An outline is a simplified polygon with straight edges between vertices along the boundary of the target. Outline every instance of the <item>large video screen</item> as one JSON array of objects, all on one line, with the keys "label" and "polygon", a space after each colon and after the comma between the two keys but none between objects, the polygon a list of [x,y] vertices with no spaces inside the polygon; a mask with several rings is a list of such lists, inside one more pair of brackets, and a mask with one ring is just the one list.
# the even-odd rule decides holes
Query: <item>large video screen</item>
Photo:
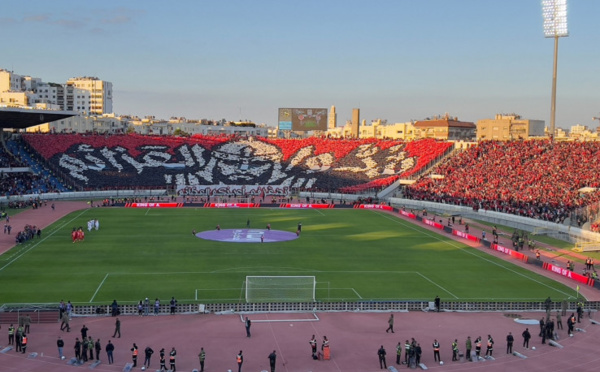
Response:
[{"label": "large video screen", "polygon": [[327,116],[328,112],[326,108],[279,108],[279,130],[308,131],[327,131]]}]

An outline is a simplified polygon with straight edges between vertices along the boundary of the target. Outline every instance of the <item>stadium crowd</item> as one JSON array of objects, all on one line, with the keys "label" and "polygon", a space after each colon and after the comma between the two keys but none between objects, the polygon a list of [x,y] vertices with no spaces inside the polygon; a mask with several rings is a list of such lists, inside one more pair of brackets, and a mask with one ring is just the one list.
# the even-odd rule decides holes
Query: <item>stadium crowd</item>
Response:
[{"label": "stadium crowd", "polygon": [[600,180],[597,176],[600,170],[600,163],[596,160],[600,154],[600,144],[596,142],[553,142],[546,140],[505,142],[489,141],[482,142],[458,155],[449,158],[435,170],[436,177],[424,177],[406,189],[406,197],[415,199],[470,206],[476,209],[491,210],[561,223],[566,219],[574,209],[600,200],[600,194],[596,191],[585,193],[579,189],[587,187],[596,189],[600,184]]},{"label": "stadium crowd", "polygon": [[[399,178],[414,177],[448,153],[453,144],[429,139],[408,142],[372,139],[333,139],[314,137],[299,139],[275,139],[196,135],[189,137],[126,135],[63,134],[59,135],[28,134],[23,136],[25,142],[55,168],[62,167],[80,189],[120,189],[165,187],[166,184],[199,186],[206,185],[283,185],[306,191],[356,193],[381,190]],[[600,202],[599,180],[600,163],[596,161],[600,152],[600,145],[596,142],[559,142],[547,140],[524,141],[484,141],[454,156],[447,157],[435,170],[435,177],[420,177],[416,183],[406,188],[404,196],[408,198],[469,206],[475,209],[491,210],[561,223],[570,216],[580,226],[587,221],[587,215],[578,213],[579,208]],[[592,219],[591,229],[600,231],[600,223]],[[14,185],[3,185],[2,192],[13,192]]]},{"label": "stadium crowd", "polygon": [[361,192],[368,189],[378,189],[388,185],[399,177],[409,176],[417,172],[440,156],[451,147],[451,143],[426,140],[409,142],[371,139],[335,140],[314,137],[303,139],[275,139],[209,136],[176,137],[131,135],[97,135],[65,134],[57,135],[27,134],[22,137],[33,152],[37,152],[53,167],[71,175],[72,181],[82,189],[162,187],[166,184],[205,185],[233,185],[237,184],[256,185],[280,185],[284,182],[291,187],[330,191]]}]

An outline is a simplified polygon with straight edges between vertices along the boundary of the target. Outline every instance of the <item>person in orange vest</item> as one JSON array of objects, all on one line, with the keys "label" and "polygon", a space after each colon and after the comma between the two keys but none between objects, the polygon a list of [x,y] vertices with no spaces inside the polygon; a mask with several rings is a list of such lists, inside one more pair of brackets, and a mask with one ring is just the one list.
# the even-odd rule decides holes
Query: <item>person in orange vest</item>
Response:
[{"label": "person in orange vest", "polygon": [[28,340],[27,336],[24,332],[22,335],[21,341],[21,345],[22,353],[26,353],[26,351]]},{"label": "person in orange vest", "polygon": [[174,347],[172,347],[172,349],[170,353],[170,368],[172,372],[176,372],[175,359],[175,357],[177,353]]},{"label": "person in orange vest", "polygon": [[240,350],[236,357],[236,359],[238,366],[238,372],[241,372],[241,370],[243,362],[243,357],[242,350]]},{"label": "person in orange vest", "polygon": [[479,360],[481,352],[482,339],[480,335],[476,340],[475,343],[476,356],[477,360]]},{"label": "person in orange vest", "polygon": [[325,360],[329,360],[330,358],[330,344],[328,339],[325,335],[323,338],[322,347],[323,359]]},{"label": "person in orange vest", "polygon": [[136,344],[134,343],[133,342],[133,347],[131,348],[132,356],[133,367],[135,367],[137,366],[138,348]]},{"label": "person in orange vest", "polygon": [[539,249],[535,251],[536,259],[539,260],[541,255]]}]

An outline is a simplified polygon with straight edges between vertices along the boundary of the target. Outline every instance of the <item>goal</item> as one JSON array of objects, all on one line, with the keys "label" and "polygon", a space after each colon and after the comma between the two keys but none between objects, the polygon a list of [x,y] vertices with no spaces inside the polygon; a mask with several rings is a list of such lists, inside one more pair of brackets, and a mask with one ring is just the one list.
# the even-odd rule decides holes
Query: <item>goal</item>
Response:
[{"label": "goal", "polygon": [[316,280],[315,276],[246,276],[245,287],[245,299],[247,303],[268,302],[315,302],[315,296]]}]

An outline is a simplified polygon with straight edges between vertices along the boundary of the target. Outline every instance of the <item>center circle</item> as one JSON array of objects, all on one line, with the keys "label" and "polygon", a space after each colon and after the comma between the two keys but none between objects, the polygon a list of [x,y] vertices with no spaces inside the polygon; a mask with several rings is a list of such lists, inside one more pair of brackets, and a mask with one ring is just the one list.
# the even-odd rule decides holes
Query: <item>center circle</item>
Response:
[{"label": "center circle", "polygon": [[204,231],[196,234],[196,237],[207,240],[238,243],[263,243],[288,241],[296,239],[300,236],[296,233],[278,230],[258,229],[222,229],[218,230],[214,230]]}]

